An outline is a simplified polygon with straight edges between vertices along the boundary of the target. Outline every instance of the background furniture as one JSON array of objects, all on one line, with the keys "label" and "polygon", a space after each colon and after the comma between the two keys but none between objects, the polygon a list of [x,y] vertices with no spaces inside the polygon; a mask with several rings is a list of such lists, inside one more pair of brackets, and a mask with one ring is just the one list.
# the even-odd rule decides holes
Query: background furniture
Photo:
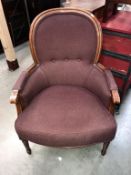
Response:
[{"label": "background furniture", "polygon": [[106,0],[106,2],[103,18],[103,22],[106,22],[111,16],[116,14],[117,12],[117,5],[120,3],[127,4],[131,4],[131,0]]},{"label": "background furniture", "polygon": [[13,71],[19,67],[16,57],[12,42],[11,37],[10,39],[10,35],[8,29],[8,28],[5,17],[2,4],[1,1],[1,0],[0,1],[0,40],[3,47],[6,58],[7,64],[8,64],[9,70]]},{"label": "background furniture", "polygon": [[[7,23],[11,37],[12,41],[14,46],[18,45],[28,40],[28,34],[29,32],[30,24],[37,14],[41,12],[50,8],[59,7],[60,7],[60,0],[21,0],[2,0],[3,7]],[[0,47],[0,51],[2,51],[2,47]]]},{"label": "background furniture", "polygon": [[29,13],[30,20],[32,23],[32,21],[35,17],[36,16],[41,12],[48,9],[53,8],[60,7],[60,0],[43,0],[45,1],[41,0],[27,0],[27,2]]},{"label": "background furniture", "polygon": [[34,64],[31,68],[21,74],[13,89],[13,93],[11,97],[10,102],[16,104],[18,113],[18,117],[15,123],[16,132],[26,147],[27,153],[31,154],[31,150],[28,143],[28,140],[38,144],[57,147],[66,147],[83,146],[98,143],[104,143],[102,151],[102,155],[105,155],[107,147],[112,139],[114,138],[116,130],[116,124],[113,116],[114,110],[114,105],[120,102],[116,84],[110,71],[105,68],[100,64],[98,62],[101,49],[101,28],[96,18],[91,13],[77,9],[72,9],[60,8],[58,9],[52,9],[44,12],[33,22],[30,33],[30,43]]},{"label": "background furniture", "polygon": [[122,101],[122,100],[126,94],[131,84],[130,78],[131,76],[131,32],[130,28],[131,20],[131,12],[127,11],[119,11],[117,14],[108,19],[106,23],[101,23],[103,30],[103,48],[102,55],[100,61],[103,64],[112,70],[114,76],[116,80],[118,87],[119,87],[119,91],[121,95],[121,103]]}]

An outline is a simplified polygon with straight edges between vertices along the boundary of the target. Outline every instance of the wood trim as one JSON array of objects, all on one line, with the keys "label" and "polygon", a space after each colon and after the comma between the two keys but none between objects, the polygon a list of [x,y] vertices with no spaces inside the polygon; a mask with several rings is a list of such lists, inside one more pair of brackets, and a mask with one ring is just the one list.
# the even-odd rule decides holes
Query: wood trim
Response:
[{"label": "wood trim", "polygon": [[97,63],[97,65],[101,70],[105,71],[106,69],[106,67],[100,63]]},{"label": "wood trim", "polygon": [[17,115],[21,113],[23,110],[22,109],[22,105],[19,97],[20,95],[19,91],[17,90],[13,90],[11,95],[10,98],[10,102],[11,104],[15,104],[17,112]]},{"label": "wood trim", "polygon": [[[18,90],[13,90],[11,95],[10,98],[10,102],[11,104],[15,104],[17,112],[17,114],[19,114],[23,111],[23,107],[22,102],[20,98],[20,91]],[[34,63],[27,69],[27,74],[28,72],[30,76],[34,70],[35,69],[37,65]]]},{"label": "wood trim", "polygon": [[112,100],[114,104],[120,104],[120,97],[118,91],[119,90],[112,90],[111,92],[112,96]]},{"label": "wood trim", "polygon": [[38,64],[39,62],[35,48],[35,44],[34,40],[35,30],[37,26],[38,26],[42,19],[46,18],[46,17],[51,15],[53,14],[62,13],[60,14],[65,13],[79,13],[79,14],[84,16],[90,19],[94,25],[96,29],[98,41],[97,43],[96,54],[94,59],[94,63],[97,63],[99,59],[100,54],[102,46],[102,31],[101,26],[97,19],[93,14],[86,10],[87,11],[83,10],[74,8],[53,8],[55,9],[50,9],[39,14],[34,20],[31,26],[29,37],[29,40],[31,52],[35,63]]},{"label": "wood trim", "polygon": [[16,104],[18,100],[18,95],[19,91],[17,90],[13,90],[11,95],[10,98],[10,103],[12,104]]},{"label": "wood trim", "polygon": [[[120,104],[120,97],[118,91],[119,90],[111,90],[111,92],[112,100],[113,104]],[[97,65],[99,69],[100,67],[100,70],[105,71],[106,70],[106,66],[105,68],[101,63],[98,63]],[[109,108],[110,108],[110,107],[109,106]]]},{"label": "wood trim", "polygon": [[33,63],[32,65],[27,68],[27,72],[29,73],[29,76],[34,70],[38,64]]}]

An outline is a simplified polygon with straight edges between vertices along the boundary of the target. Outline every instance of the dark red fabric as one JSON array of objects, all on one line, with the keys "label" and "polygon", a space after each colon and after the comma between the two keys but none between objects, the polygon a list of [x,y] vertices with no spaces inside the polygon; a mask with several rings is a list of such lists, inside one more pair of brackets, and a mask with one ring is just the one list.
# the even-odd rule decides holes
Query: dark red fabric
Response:
[{"label": "dark red fabric", "polygon": [[23,71],[18,79],[12,89],[15,90],[19,90],[23,89],[24,85],[25,85],[26,81],[27,80],[29,76],[27,71]]},{"label": "dark red fabric", "polygon": [[116,124],[114,118],[103,105],[97,96],[92,93],[84,88],[72,86],[53,86],[42,91],[20,115],[16,121],[15,127],[18,134],[21,139],[29,140],[43,145],[54,146],[79,146],[91,144],[100,142],[104,142],[112,140],[114,138],[116,130]]},{"label": "dark red fabric", "polygon": [[[38,96],[36,95],[42,91],[40,90],[42,90],[49,86],[46,77],[39,67],[37,67],[32,73],[31,75],[27,75],[26,81],[23,81],[23,83],[21,82],[23,85],[21,88],[20,94],[21,98],[22,104],[24,108],[28,106],[31,100],[36,96]],[[19,81],[20,83],[20,80]]]},{"label": "dark red fabric", "polygon": [[[17,87],[15,84],[15,89],[19,88],[22,91],[20,92],[23,105],[23,107],[27,107],[32,99],[38,95],[42,90],[50,86],[57,85],[70,85],[84,87],[88,89],[96,95],[98,96],[98,97],[107,108],[109,105],[111,95],[110,92],[112,86],[114,86],[114,80],[112,75],[108,75],[108,71],[107,70],[106,76],[104,72],[99,69],[98,69],[96,65],[89,65],[86,61],[77,59],[79,60],[64,60],[62,61],[60,60],[48,62],[36,68],[31,75],[28,75],[28,73],[24,73],[17,82]],[[25,78],[21,78],[24,75]]]},{"label": "dark red fabric", "polygon": [[85,85],[86,85],[87,88],[93,93],[102,101],[103,105],[105,105],[108,109],[109,105],[111,98],[110,88],[109,88],[105,74],[106,73],[101,70],[95,65],[94,66],[93,64],[92,69],[90,72]]},{"label": "dark red fabric", "polygon": [[83,15],[82,15],[75,13],[70,13],[66,14],[66,13],[61,14],[57,13],[58,14],[54,14],[42,19],[37,25],[35,29],[34,41],[36,52],[38,59],[42,62],[53,60],[62,60],[67,59],[71,60],[76,59],[86,59],[87,62],[93,62],[96,52],[97,42],[97,35],[95,27],[91,20]]},{"label": "dark red fabric", "polygon": [[108,86],[110,89],[111,90],[118,90],[118,88],[114,78],[110,70],[106,69],[108,70],[105,70],[106,79],[107,79]]},{"label": "dark red fabric", "polygon": [[114,86],[114,82],[111,75],[100,70],[97,66],[92,64],[96,53],[97,42],[97,35],[95,27],[91,20],[79,14],[76,13],[64,14],[55,14],[43,19],[38,24],[35,30],[35,39],[34,37],[36,51],[40,64],[30,75],[25,78],[21,78],[17,86],[20,90],[20,96],[25,110],[19,115],[15,125],[17,133],[21,139],[32,141],[39,144],[53,146],[80,146],[94,143],[110,141],[114,138],[116,130],[116,125],[115,120],[111,114],[107,110],[111,98],[110,91]]},{"label": "dark red fabric", "polygon": [[90,73],[91,68],[92,70],[92,65],[88,65],[87,62],[80,59],[70,60],[66,60],[67,59],[63,60],[59,60],[51,61],[47,62],[41,66],[41,69],[42,71],[46,76],[48,80],[50,86],[55,85],[70,85],[81,86],[83,87],[87,78]]}]

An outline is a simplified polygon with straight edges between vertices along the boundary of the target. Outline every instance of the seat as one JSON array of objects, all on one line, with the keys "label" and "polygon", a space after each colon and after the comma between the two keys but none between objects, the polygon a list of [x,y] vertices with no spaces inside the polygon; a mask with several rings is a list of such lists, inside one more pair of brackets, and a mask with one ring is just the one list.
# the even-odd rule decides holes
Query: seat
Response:
[{"label": "seat", "polygon": [[64,146],[68,147],[86,145],[102,142],[103,139],[108,141],[114,138],[116,130],[116,124],[114,119],[107,109],[104,108],[100,100],[92,93],[85,88],[69,86],[60,86],[52,86],[43,91],[33,100],[29,106],[24,112],[20,114],[19,118],[16,121],[16,129],[19,134],[26,140],[30,140],[36,143],[49,146],[55,146],[57,147]]},{"label": "seat", "polygon": [[113,118],[114,109],[114,105],[120,102],[117,86],[111,72],[98,62],[101,49],[101,42],[102,34],[100,24],[91,12],[70,8],[61,8],[57,9],[51,9],[42,13],[36,17],[32,24],[30,32],[30,46],[34,62],[33,66],[23,72],[14,85],[12,94],[10,98],[10,102],[16,104],[18,116],[15,123],[15,128],[18,135],[24,144],[28,154],[32,154],[28,141],[47,146],[62,147],[76,147],[99,143],[104,143],[102,151],[102,155],[105,155],[108,146],[111,140],[115,137],[116,129],[116,124],[114,116]]}]

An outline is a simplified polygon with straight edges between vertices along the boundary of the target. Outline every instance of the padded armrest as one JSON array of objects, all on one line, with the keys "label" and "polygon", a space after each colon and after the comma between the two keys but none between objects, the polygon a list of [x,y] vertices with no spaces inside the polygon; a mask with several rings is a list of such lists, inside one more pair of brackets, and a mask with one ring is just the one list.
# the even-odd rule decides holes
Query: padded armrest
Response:
[{"label": "padded armrest", "polygon": [[[31,71],[31,74],[29,71],[25,71],[23,72],[22,73],[19,78],[16,82],[13,88],[13,93],[10,99],[11,104],[12,103],[14,102],[15,104],[15,100],[13,100],[13,96],[14,92],[20,93],[19,94],[22,104],[22,106],[25,108],[36,95],[42,90],[48,86],[48,83],[46,77],[42,71],[40,67],[36,67],[35,69]],[[18,97],[18,94],[17,95]]]},{"label": "padded armrest", "polygon": [[118,91],[118,88],[113,76],[110,70],[105,70],[105,73],[108,85],[112,94],[112,99],[114,104],[119,104],[120,103],[120,99]]},{"label": "padded armrest", "polygon": [[120,97],[118,92],[118,88],[114,78],[110,70],[105,68],[102,64],[98,63],[97,66],[102,70],[103,70],[106,76],[106,81],[107,79],[108,86],[111,92],[112,98],[113,103],[116,104],[120,104]]},{"label": "padded armrest", "polygon": [[13,90],[17,90],[18,91],[22,90],[28,77],[29,77],[28,71],[23,71],[18,79],[13,87],[12,91]]},{"label": "padded armrest", "polygon": [[118,88],[113,76],[110,70],[107,69],[103,72],[105,72],[106,77],[109,89],[112,91],[113,90],[118,90]]},{"label": "padded armrest", "polygon": [[10,103],[12,104],[16,104],[18,101],[19,91],[23,88],[25,83],[28,76],[28,72],[27,71],[23,71],[20,76],[19,79],[18,79],[13,87],[11,96],[10,97]]},{"label": "padded armrest", "polygon": [[111,92],[112,98],[113,103],[116,104],[120,104],[120,97],[118,92],[118,88],[114,78],[110,70],[105,68],[102,64],[98,63],[97,65],[100,69],[104,71],[106,78],[108,86]]},{"label": "padded armrest", "polygon": [[[86,84],[87,88],[92,92],[98,96],[98,97],[103,103],[106,107],[109,107],[109,104],[112,97],[114,103],[119,103],[120,100],[118,99],[119,95],[119,93],[116,101],[116,99],[117,93],[116,93],[118,89],[114,79],[111,72],[109,71],[111,70],[106,70],[104,66],[102,65],[95,65],[97,64],[93,65],[92,69],[88,78],[88,80]],[[115,92],[115,97],[114,94],[114,90]]]}]

